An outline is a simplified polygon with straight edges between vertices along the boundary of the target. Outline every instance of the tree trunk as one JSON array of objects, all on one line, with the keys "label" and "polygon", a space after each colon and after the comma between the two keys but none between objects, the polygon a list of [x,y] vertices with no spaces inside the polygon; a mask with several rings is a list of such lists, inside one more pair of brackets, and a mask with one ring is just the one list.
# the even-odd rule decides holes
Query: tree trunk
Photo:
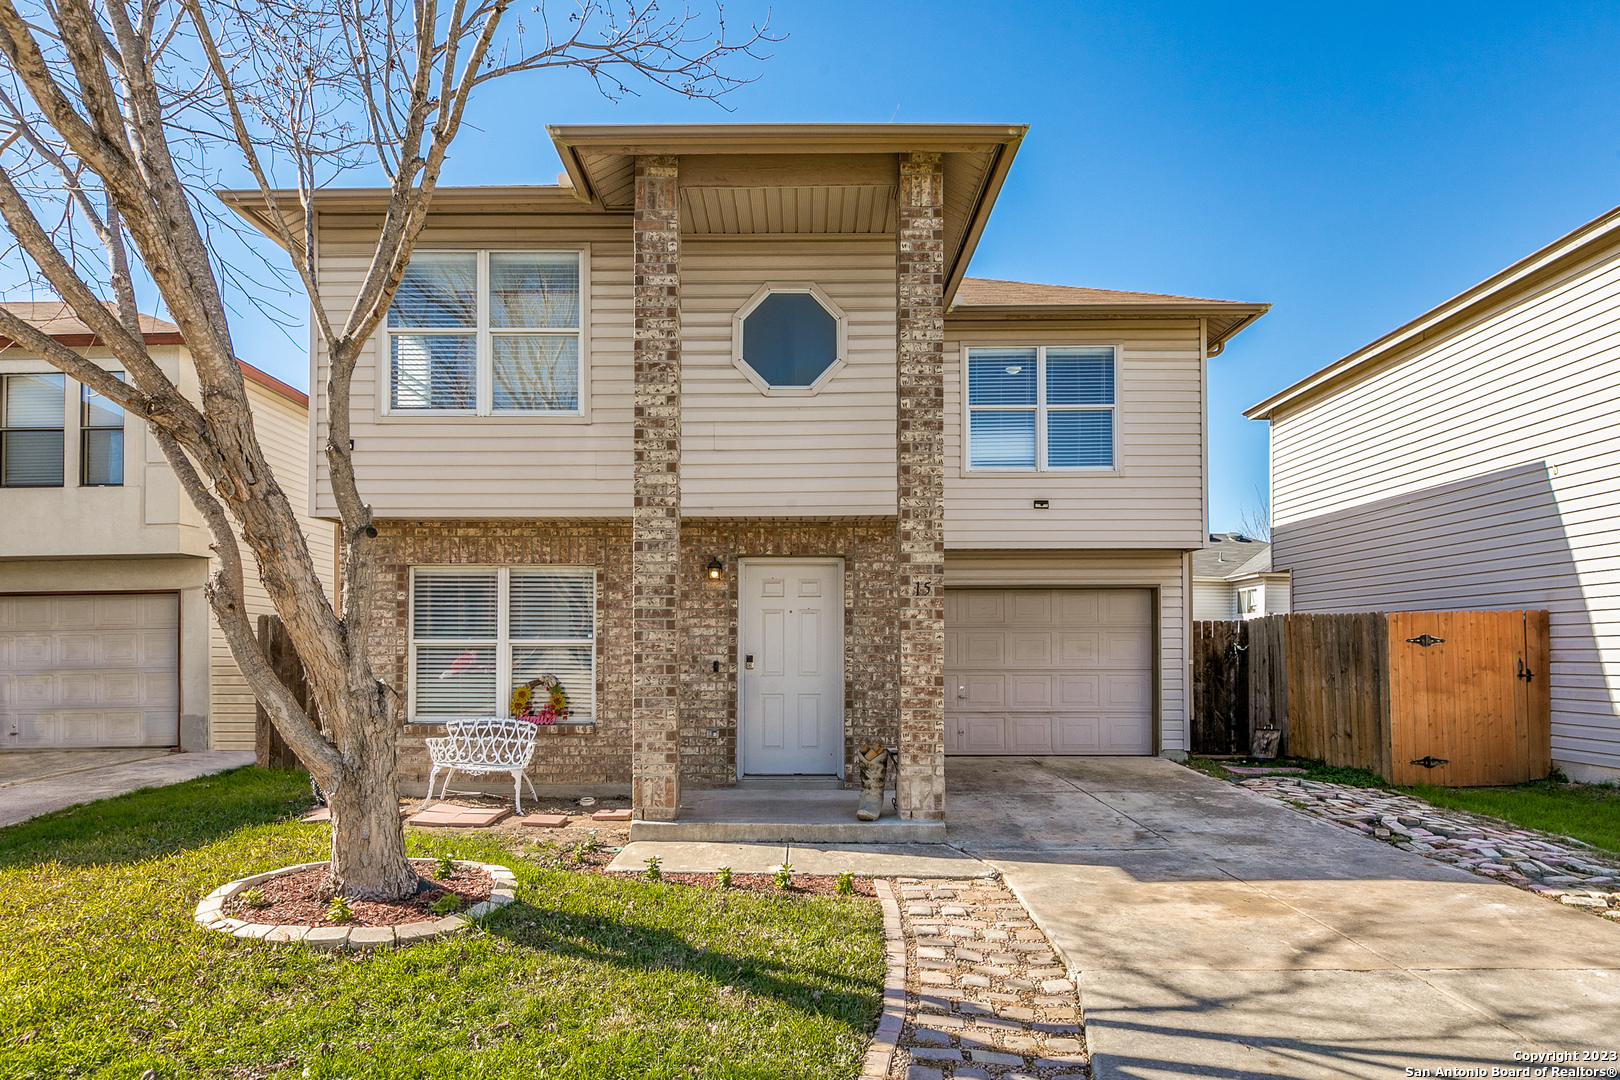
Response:
[{"label": "tree trunk", "polygon": [[386,715],[355,725],[353,745],[345,749],[341,780],[328,795],[331,818],[331,873],[336,894],[354,899],[394,900],[415,894],[419,879],[406,860],[395,773],[396,755],[396,731]]}]

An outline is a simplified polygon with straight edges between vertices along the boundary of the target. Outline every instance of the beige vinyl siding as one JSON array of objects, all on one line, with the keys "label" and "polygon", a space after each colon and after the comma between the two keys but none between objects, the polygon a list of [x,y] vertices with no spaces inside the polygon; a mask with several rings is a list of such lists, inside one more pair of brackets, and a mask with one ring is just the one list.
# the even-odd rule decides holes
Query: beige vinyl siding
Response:
[{"label": "beige vinyl siding", "polygon": [[[504,249],[588,248],[590,273],[587,297],[586,347],[588,412],[584,418],[385,415],[387,379],[385,332],[378,330],[353,379],[353,428],[356,470],[362,492],[379,517],[427,517],[628,516],[631,508],[632,346],[630,216],[574,210],[547,213],[494,208],[488,213],[448,213],[432,216],[419,248]],[[325,213],[318,220],[323,302],[340,325],[362,284],[381,221],[373,215]],[[323,462],[316,456],[318,515],[336,516]],[[324,348],[319,348],[314,385],[324,393],[327,368]],[[316,444],[325,436],[324,423],[316,431]]]},{"label": "beige vinyl siding", "polygon": [[[776,235],[769,237],[684,237],[682,256],[682,513],[687,516],[894,514],[896,502],[895,313],[895,253],[893,236],[849,236],[809,239]],[[847,317],[847,364],[813,396],[766,396],[733,363],[733,316],[765,283],[815,283]]]},{"label": "beige vinyl siding", "polygon": [[[1204,403],[1200,325],[1197,319],[1044,323],[947,317],[945,346],[945,536],[947,548],[1199,548],[1204,542]],[[1028,346],[1063,344],[1112,344],[1118,346],[1116,378],[1116,471],[970,472],[965,467],[963,419],[965,349],[975,346]],[[1050,510],[1032,510],[1035,499],[1049,499]]]},{"label": "beige vinyl siding", "polygon": [[[296,512],[307,506],[307,409],[251,381],[247,385],[256,434],[276,476]],[[255,700],[216,622],[209,616],[211,747],[216,750],[253,750],[255,742]],[[300,515],[299,522],[330,600],[336,577],[335,523]],[[244,548],[246,571],[244,578],[245,605],[255,627],[258,615],[274,611],[258,575],[250,551]]]},{"label": "beige vinyl siding", "polygon": [[1345,385],[1280,411],[1272,421],[1274,567],[1291,572],[1293,609],[1305,612],[1369,610],[1547,607],[1551,611],[1553,751],[1555,760],[1620,769],[1620,527],[1620,445],[1615,434],[1620,402],[1620,261],[1614,251]]},{"label": "beige vinyl siding", "polygon": [[1158,749],[1174,751],[1186,749],[1188,627],[1186,619],[1187,605],[1183,574],[1183,552],[1174,550],[1027,551],[946,551],[944,582],[946,588],[976,587],[1134,587],[1154,589],[1157,596],[1155,637],[1157,642],[1156,714],[1158,721]]},{"label": "beige vinyl siding", "polygon": [[1230,621],[1238,618],[1236,595],[1231,585],[1218,581],[1204,581],[1195,579],[1193,585],[1193,620],[1198,621]]}]

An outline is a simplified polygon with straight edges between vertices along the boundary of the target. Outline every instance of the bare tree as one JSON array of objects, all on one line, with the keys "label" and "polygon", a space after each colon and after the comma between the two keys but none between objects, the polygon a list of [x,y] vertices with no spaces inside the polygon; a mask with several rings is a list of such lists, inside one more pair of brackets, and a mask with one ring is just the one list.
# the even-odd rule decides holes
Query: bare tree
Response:
[{"label": "bare tree", "polygon": [[1240,520],[1240,528],[1246,536],[1270,543],[1271,537],[1271,510],[1268,490],[1256,484],[1255,491],[1256,503],[1245,509]]},{"label": "bare tree", "polygon": [[[403,707],[398,692],[376,676],[369,659],[370,616],[377,594],[373,516],[356,482],[350,451],[350,384],[357,362],[398,289],[473,90],[496,79],[554,68],[580,68],[610,97],[630,93],[640,79],[692,98],[717,98],[743,81],[721,69],[770,39],[762,26],[728,42],[722,12],[712,27],[686,13],[666,17],[651,0],[579,0],[554,34],[543,7],[532,9],[532,26],[509,12],[506,0],[304,0],[41,0],[0,0],[0,212],[17,256],[112,352],[127,382],[0,308],[0,332],[144,420],[210,531],[217,562],[207,596],[233,655],[276,727],[331,797],[333,890],[352,897],[397,898],[415,890],[397,811],[395,737]],[[222,285],[232,272],[211,251],[210,181],[222,152],[251,172],[304,291],[329,361],[324,454],[341,523],[341,607],[323,589],[294,513],[255,436]],[[348,313],[327,312],[314,253],[312,195],[335,178],[361,167],[382,170],[388,189],[386,211],[369,270]],[[307,670],[328,742],[262,659],[243,604],[244,563],[233,521]],[[200,406],[187,399],[147,353],[137,320],[136,277],[149,278],[188,346],[200,389]],[[276,189],[278,175],[289,175],[297,204]]]}]

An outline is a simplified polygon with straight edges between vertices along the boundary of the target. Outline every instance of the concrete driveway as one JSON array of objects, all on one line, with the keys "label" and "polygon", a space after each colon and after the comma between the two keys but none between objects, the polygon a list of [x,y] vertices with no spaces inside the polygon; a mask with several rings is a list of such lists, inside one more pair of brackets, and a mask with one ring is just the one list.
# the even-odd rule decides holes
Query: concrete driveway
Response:
[{"label": "concrete driveway", "polygon": [[84,751],[12,752],[0,756],[0,827],[13,825],[57,810],[146,788],[164,786],[253,764],[254,752],[207,751],[181,754],[175,753]]},{"label": "concrete driveway", "polygon": [[[1200,1076],[1322,1078],[1424,1075],[1406,1070],[1523,1068],[1525,1053],[1620,1050],[1620,925],[1341,830],[1159,758],[952,758],[946,767],[950,842],[999,868],[1077,975],[1095,1080]],[[1620,1063],[1585,1062],[1605,1070]]]}]

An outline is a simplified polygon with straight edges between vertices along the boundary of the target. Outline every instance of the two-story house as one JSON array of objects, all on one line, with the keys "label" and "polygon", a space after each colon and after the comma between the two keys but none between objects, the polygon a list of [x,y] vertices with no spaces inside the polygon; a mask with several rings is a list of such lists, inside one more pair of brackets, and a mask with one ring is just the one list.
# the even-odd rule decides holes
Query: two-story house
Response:
[{"label": "two-story house", "polygon": [[[145,424],[13,342],[0,339],[0,502],[7,524],[0,536],[0,748],[179,747],[188,750],[253,750],[255,743],[255,701],[211,615],[204,592],[212,555],[210,536]],[[306,395],[243,363],[256,432],[294,507],[300,505],[308,472],[308,408]],[[117,362],[63,303],[7,303],[8,309],[106,367]],[[197,398],[195,370],[175,325],[143,315],[142,329],[151,357],[185,394]],[[329,522],[301,519],[312,550],[323,565],[335,566],[335,531]],[[271,606],[255,575],[247,574],[245,602],[253,613],[268,613]]]},{"label": "two-story house", "polygon": [[[422,783],[416,736],[447,716],[506,714],[512,687],[547,674],[561,680],[572,715],[536,753],[535,780],[573,785],[629,782],[639,817],[673,818],[683,783],[713,788],[751,777],[845,777],[861,743],[897,746],[903,816],[942,817],[946,754],[1152,754],[1185,748],[1192,551],[1206,543],[1204,363],[1266,305],[972,279],[964,273],[1026,128],[1004,125],[557,126],[550,132],[567,170],[554,186],[441,189],[392,310],[353,382],[354,457],[362,491],[374,508],[393,591],[377,616],[379,664],[408,695],[407,778]],[[313,196],[322,302],[342,316],[372,255],[386,192],[330,189]],[[319,454],[311,459],[311,514],[337,516]],[[225,200],[264,227],[264,199],[240,191]],[[315,351],[310,385],[325,387],[326,359]],[[314,443],[324,440],[324,402],[316,401]]]}]

